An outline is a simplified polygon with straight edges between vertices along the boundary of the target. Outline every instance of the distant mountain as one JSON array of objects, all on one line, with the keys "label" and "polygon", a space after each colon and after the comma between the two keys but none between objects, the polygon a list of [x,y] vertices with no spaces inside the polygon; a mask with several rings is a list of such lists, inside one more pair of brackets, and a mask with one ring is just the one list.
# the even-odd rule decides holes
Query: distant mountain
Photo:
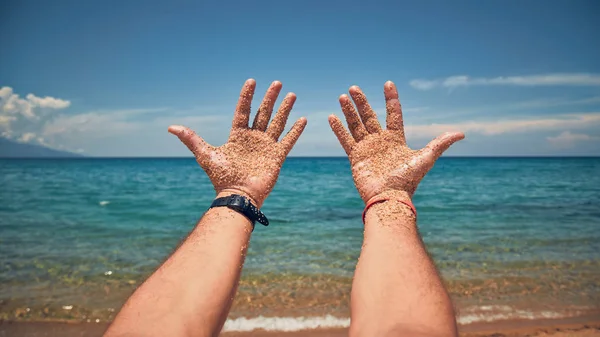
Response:
[{"label": "distant mountain", "polygon": [[43,146],[30,144],[20,143],[1,137],[0,138],[0,158],[66,158],[81,157],[81,155],[69,152],[51,149]]}]

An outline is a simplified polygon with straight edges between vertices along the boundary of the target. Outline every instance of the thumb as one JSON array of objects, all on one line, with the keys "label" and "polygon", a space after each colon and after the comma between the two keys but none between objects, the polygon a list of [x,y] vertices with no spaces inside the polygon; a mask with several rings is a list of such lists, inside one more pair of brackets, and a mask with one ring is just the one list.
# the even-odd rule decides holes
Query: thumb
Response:
[{"label": "thumb", "polygon": [[212,150],[212,146],[207,143],[199,136],[192,130],[184,126],[177,125],[173,125],[168,128],[169,133],[175,135],[179,138],[181,142],[185,144],[188,148],[195,156],[198,159],[208,157],[210,150]]},{"label": "thumb", "polygon": [[423,155],[430,156],[434,161],[438,159],[450,146],[456,142],[465,138],[465,135],[461,132],[447,132],[437,137],[427,144],[427,146],[422,149]]}]

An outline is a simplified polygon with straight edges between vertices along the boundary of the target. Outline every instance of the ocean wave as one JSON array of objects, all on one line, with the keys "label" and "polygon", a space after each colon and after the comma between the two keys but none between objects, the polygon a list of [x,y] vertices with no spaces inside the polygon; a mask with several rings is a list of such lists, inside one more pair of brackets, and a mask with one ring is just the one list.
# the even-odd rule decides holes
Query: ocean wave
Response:
[{"label": "ocean wave", "polygon": [[[246,332],[261,329],[268,331],[282,331],[287,332],[294,331],[307,330],[319,328],[346,328],[350,326],[350,318],[340,318],[329,315],[319,317],[266,317],[260,316],[252,318],[243,317],[232,319],[228,319],[225,324],[223,331],[236,332]],[[489,305],[487,306],[481,306],[469,307],[463,310],[458,316],[457,320],[458,324],[462,325],[480,322],[490,322],[515,319],[554,319],[568,316],[557,312],[547,311],[536,312],[518,309],[509,306],[501,305]]]},{"label": "ocean wave", "polygon": [[537,319],[555,319],[564,317],[567,315],[551,311],[541,311],[537,312],[518,309],[505,305],[489,305],[485,306],[476,306],[463,309],[458,316],[457,321],[460,325],[482,322],[490,322],[502,320],[521,319],[528,319],[532,320]]},{"label": "ocean wave", "polygon": [[251,331],[259,329],[263,329],[269,331],[293,331],[306,330],[320,328],[345,328],[350,326],[350,318],[339,318],[329,315],[322,317],[265,317],[261,316],[253,318],[248,318],[242,317],[234,319],[228,319],[224,326],[223,331]]}]

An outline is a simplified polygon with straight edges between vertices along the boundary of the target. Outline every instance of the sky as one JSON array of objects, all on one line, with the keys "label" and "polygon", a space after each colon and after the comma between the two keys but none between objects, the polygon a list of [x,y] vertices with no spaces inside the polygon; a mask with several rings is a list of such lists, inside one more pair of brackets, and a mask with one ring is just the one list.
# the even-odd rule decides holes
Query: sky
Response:
[{"label": "sky", "polygon": [[345,154],[326,122],[331,112],[342,116],[337,98],[352,85],[360,85],[382,122],[386,119],[382,85],[388,80],[396,82],[403,108],[409,146],[417,149],[444,131],[464,131],[466,139],[454,145],[446,154],[456,156],[505,156],[600,155],[600,19],[600,2],[594,1],[386,1],[134,1],[48,1],[8,0],[0,5],[0,136],[21,142],[37,144],[92,156],[189,156],[188,149],[166,130],[171,123],[189,126],[214,146],[225,143],[241,86],[248,77],[257,80],[254,113],[271,81],[278,80],[284,84],[279,102],[287,92],[295,92],[298,98],[287,128],[300,116],[308,117],[308,126],[292,152],[292,156],[341,156]]}]

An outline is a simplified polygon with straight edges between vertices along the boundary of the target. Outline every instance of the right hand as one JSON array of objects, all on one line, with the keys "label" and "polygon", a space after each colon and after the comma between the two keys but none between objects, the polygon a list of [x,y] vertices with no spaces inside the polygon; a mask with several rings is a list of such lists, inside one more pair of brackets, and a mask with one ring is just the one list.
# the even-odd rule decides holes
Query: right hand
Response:
[{"label": "right hand", "polygon": [[230,136],[226,144],[216,147],[209,145],[192,130],[184,126],[174,125],[169,127],[169,132],[177,136],[190,150],[195,156],[197,161],[207,174],[214,186],[217,193],[240,194],[249,197],[257,207],[260,207],[276,183],[281,167],[287,156],[306,126],[307,120],[303,117],[297,120],[289,132],[278,142],[296,98],[295,94],[289,93],[284,99],[273,120],[269,123],[275,103],[282,87],[281,82],[276,81],[271,84],[261,104],[251,127],[249,125],[249,119],[251,112],[251,102],[254,94],[256,83],[252,78],[244,83],[234,115]]},{"label": "right hand", "polygon": [[348,156],[351,164],[354,181],[360,195],[366,204],[372,198],[381,194],[389,194],[399,192],[409,198],[413,196],[419,183],[425,175],[433,166],[436,160],[454,143],[464,138],[464,134],[460,132],[445,133],[431,141],[427,146],[419,150],[411,150],[406,143],[402,113],[397,91],[395,84],[388,80],[384,86],[387,115],[387,129],[382,129],[374,112],[368,102],[364,94],[358,86],[352,86],[349,90],[350,94],[358,109],[358,113],[347,95],[340,96],[339,100],[351,134],[346,130],[338,117],[334,115],[329,116],[330,125]]}]

